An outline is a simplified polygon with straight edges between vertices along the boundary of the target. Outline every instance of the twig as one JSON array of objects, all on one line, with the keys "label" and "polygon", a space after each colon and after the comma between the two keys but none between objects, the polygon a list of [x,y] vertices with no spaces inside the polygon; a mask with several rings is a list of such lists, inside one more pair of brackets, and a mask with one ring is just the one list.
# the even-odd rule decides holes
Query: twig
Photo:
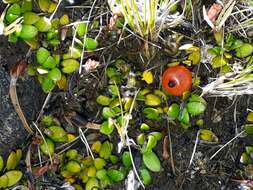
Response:
[{"label": "twig", "polygon": [[16,84],[19,76],[23,74],[25,72],[27,65],[25,61],[23,60],[18,63],[11,69],[10,76],[11,76],[10,85],[9,91],[11,100],[15,110],[17,113],[24,127],[31,136],[33,134],[33,130],[32,129],[29,125],[23,112],[20,106],[17,94],[16,88]]},{"label": "twig", "polygon": [[50,91],[47,96],[40,111],[38,116],[35,122],[36,123],[38,123],[39,119],[40,119],[44,112],[44,109],[51,97],[51,93],[52,95],[51,91]]},{"label": "twig", "polygon": [[194,157],[197,147],[197,146],[199,139],[200,129],[197,133],[197,134],[196,138],[195,143],[191,157],[188,167],[189,169],[193,161]]},{"label": "twig", "polygon": [[79,131],[80,137],[82,141],[85,145],[87,150],[88,155],[90,151],[91,156],[93,159],[94,161],[94,156],[92,152],[88,142],[84,134],[84,133],[80,127],[79,126]]},{"label": "twig", "polygon": [[[33,124],[41,136],[46,146],[47,150],[49,150],[48,146],[48,145],[43,134],[39,128],[34,121]],[[53,162],[51,153],[49,152],[51,151],[48,151],[49,156],[51,164],[53,167]],[[40,164],[42,163],[41,161]]]},{"label": "twig", "polygon": [[62,0],[59,0],[56,7],[54,11],[50,17],[49,20],[51,21],[53,18],[58,9],[60,4],[61,4]]},{"label": "twig", "polygon": [[211,156],[209,160],[212,160],[221,150],[227,146],[233,141],[245,132],[245,130],[244,130],[239,133],[233,138],[225,144],[219,149],[217,150],[219,151],[217,151]]}]

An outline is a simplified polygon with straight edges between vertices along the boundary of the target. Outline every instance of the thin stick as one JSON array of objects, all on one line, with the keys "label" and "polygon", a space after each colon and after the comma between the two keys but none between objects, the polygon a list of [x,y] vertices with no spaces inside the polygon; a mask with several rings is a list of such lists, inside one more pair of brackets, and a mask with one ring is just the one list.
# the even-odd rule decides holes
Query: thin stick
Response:
[{"label": "thin stick", "polygon": [[94,161],[94,156],[92,152],[88,142],[81,128],[79,128],[79,132],[81,136],[80,137],[81,139],[84,143],[87,149],[87,151],[89,151]]},{"label": "thin stick", "polygon": [[52,95],[51,91],[50,91],[47,96],[40,111],[38,116],[35,122],[36,123],[38,123],[39,119],[40,119],[44,112],[44,109],[51,97],[51,93]]},{"label": "thin stick", "polygon": [[239,133],[233,138],[225,144],[219,149],[218,150],[218,151],[213,154],[210,158],[211,161],[221,150],[227,146],[233,141],[245,132],[245,130],[244,130]]},{"label": "thin stick", "polygon": [[[36,124],[35,122],[32,122],[35,127],[41,136],[46,146],[47,150],[49,150],[48,146],[48,145],[43,134]],[[50,152],[51,151],[48,151],[49,156],[51,164],[52,166],[53,164],[52,156]],[[40,165],[42,163],[40,160]]]},{"label": "thin stick", "polygon": [[[83,37],[83,45],[82,49],[81,58],[79,70],[79,74],[81,74],[82,70],[83,59],[84,57],[85,46],[87,35],[87,33],[85,33]],[[98,0],[94,0],[94,1],[90,10],[88,17],[88,22],[86,26],[86,32],[88,29],[89,23],[91,16],[93,10],[97,1]]]},{"label": "thin stick", "polygon": [[194,157],[197,147],[197,146],[199,139],[200,129],[197,133],[197,134],[196,138],[195,143],[191,157],[188,167],[189,169],[193,161]]},{"label": "thin stick", "polygon": [[51,21],[53,18],[58,9],[60,4],[61,4],[62,0],[59,0],[59,1],[54,11],[50,17],[49,20]]},{"label": "thin stick", "polygon": [[31,136],[33,134],[33,130],[32,129],[29,125],[23,112],[19,103],[19,102],[16,89],[16,84],[19,76],[24,73],[26,67],[26,63],[25,61],[21,61],[21,62],[17,64],[17,65],[13,67],[10,74],[11,76],[9,91],[10,96],[12,104],[13,104],[14,108],[20,119],[24,127]]}]

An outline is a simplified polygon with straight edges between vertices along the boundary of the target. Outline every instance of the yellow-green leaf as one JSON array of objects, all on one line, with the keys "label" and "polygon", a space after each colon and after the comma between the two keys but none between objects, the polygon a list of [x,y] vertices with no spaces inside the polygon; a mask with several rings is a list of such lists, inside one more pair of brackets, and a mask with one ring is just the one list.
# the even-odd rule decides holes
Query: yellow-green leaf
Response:
[{"label": "yellow-green leaf", "polygon": [[15,152],[13,151],[12,151],[9,156],[7,160],[6,167],[7,170],[11,170],[16,168],[17,164],[17,157]]},{"label": "yellow-green leaf", "polygon": [[148,84],[154,83],[153,82],[154,78],[152,72],[150,71],[144,71],[142,75],[142,80],[143,80]]},{"label": "yellow-green leaf", "polygon": [[5,174],[8,178],[8,187],[10,187],[14,185],[21,179],[23,175],[21,171],[15,170],[11,170],[13,171],[10,171]]}]

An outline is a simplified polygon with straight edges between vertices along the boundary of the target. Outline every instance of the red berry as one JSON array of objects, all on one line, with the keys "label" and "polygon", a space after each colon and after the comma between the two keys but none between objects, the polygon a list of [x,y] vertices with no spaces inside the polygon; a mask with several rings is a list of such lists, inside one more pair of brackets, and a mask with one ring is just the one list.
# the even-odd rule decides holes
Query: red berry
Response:
[{"label": "red berry", "polygon": [[192,75],[191,73],[186,67],[178,65],[178,66],[171,67],[166,70],[163,74],[162,79],[162,84],[164,89],[169,93],[175,96],[182,96],[184,92],[188,91],[191,89],[192,83]]}]

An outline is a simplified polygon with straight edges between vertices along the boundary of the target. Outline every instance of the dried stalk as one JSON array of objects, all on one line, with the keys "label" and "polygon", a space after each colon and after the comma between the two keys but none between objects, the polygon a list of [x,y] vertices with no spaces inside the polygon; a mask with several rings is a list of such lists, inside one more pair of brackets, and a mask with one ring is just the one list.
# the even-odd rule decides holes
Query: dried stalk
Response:
[{"label": "dried stalk", "polygon": [[22,60],[14,66],[11,70],[10,74],[11,78],[9,91],[11,100],[15,110],[17,113],[24,127],[27,131],[28,133],[32,135],[33,133],[33,131],[29,125],[23,112],[20,106],[17,94],[16,87],[17,80],[20,75],[24,74],[25,71],[27,66],[26,62],[23,60]]}]

